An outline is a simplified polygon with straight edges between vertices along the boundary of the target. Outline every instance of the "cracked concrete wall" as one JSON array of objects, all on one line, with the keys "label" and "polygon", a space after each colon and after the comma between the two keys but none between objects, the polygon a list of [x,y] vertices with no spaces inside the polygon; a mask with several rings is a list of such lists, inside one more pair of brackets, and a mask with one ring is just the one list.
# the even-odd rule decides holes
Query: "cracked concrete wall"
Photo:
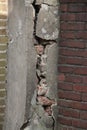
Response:
[{"label": "cracked concrete wall", "polygon": [[58,73],[57,75],[58,55],[58,45],[57,43],[58,39],[59,27],[59,23],[58,10],[59,4],[57,0],[20,0],[22,1],[14,0],[9,0],[9,17],[8,26],[9,36],[8,57],[8,64],[7,87],[7,101],[6,114],[6,118],[4,126],[4,130],[57,130],[57,124],[58,126],[57,119],[58,110],[57,105],[57,79]]}]

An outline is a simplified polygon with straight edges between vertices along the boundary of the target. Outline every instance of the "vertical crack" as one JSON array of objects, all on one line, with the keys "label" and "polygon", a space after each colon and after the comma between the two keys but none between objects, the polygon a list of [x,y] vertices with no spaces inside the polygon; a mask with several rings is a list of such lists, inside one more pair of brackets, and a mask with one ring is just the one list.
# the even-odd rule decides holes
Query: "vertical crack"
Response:
[{"label": "vertical crack", "polygon": [[[34,112],[33,116],[30,118],[33,118],[34,114],[37,115],[37,116],[35,116],[36,119],[37,117],[38,116],[38,120],[40,120],[40,124],[42,121],[44,124],[44,128],[51,128],[51,130],[54,130],[55,124],[55,118],[54,118],[52,106],[56,104],[56,100],[54,99],[49,98],[47,95],[47,94],[49,90],[49,86],[47,84],[47,60],[48,56],[46,52],[47,47],[48,45],[50,46],[55,43],[57,42],[54,40],[49,40],[43,39],[37,36],[36,35],[36,31],[38,16],[39,12],[41,8],[41,4],[39,5],[36,4],[36,0],[34,0],[34,3],[33,1],[32,5],[35,11],[34,28],[33,34],[34,42],[34,46],[37,54],[36,71],[37,81],[36,92],[36,96],[34,97],[36,101],[35,108],[31,105],[31,107],[34,111]],[[25,130],[26,127],[32,125],[30,120],[27,120],[23,125],[20,130]],[[43,112],[41,113],[40,111],[39,113],[39,109]],[[36,120],[34,119],[31,121]],[[33,130],[32,128],[31,130]]]}]

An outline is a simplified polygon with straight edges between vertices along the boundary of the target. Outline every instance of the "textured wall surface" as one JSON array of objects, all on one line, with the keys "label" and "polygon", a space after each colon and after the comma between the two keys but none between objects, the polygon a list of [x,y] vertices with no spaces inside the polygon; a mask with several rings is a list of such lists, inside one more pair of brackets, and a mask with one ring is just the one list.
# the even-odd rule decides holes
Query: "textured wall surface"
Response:
[{"label": "textured wall surface", "polygon": [[8,62],[7,71],[8,69],[7,78],[7,90],[6,111],[6,115],[4,127],[4,130],[57,130],[58,123],[57,122],[58,113],[57,98],[57,79],[58,75],[57,70],[58,60],[57,55],[58,57],[58,45],[57,43],[58,39],[59,27],[58,29],[59,21],[58,13],[59,3],[55,0],[21,0],[22,1],[14,0],[9,0],[8,7],[9,11],[8,18],[8,33],[9,37],[8,52]]},{"label": "textured wall surface", "polygon": [[60,45],[59,60],[59,74],[60,72],[59,79],[59,121],[58,119],[59,125],[59,130],[86,130],[87,128],[87,1],[85,0],[60,0],[61,4],[61,9],[60,7],[61,12],[61,16],[60,21],[61,19],[61,25],[60,42],[59,47]]},{"label": "textured wall surface", "polygon": [[7,61],[6,56],[7,43],[8,41],[6,29],[7,21],[7,0],[0,0],[0,130],[2,130],[2,127],[4,119],[5,105],[5,98],[6,94],[5,87],[6,73],[6,65]]}]

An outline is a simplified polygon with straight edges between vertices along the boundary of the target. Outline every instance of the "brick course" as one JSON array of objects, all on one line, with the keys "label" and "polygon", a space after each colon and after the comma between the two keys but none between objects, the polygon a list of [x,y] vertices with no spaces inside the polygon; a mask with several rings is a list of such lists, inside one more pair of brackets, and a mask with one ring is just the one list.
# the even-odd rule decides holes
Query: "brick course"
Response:
[{"label": "brick course", "polygon": [[4,120],[5,106],[5,102],[6,92],[5,87],[6,73],[6,68],[7,60],[6,62],[7,56],[6,52],[8,40],[6,29],[7,23],[7,0],[0,0],[0,130],[2,130]]},{"label": "brick course", "polygon": [[60,0],[60,12],[61,10],[60,17],[60,33],[59,52],[59,74],[58,78],[59,84],[58,89],[59,103],[58,101],[59,113],[58,119],[59,125],[59,130],[86,130],[87,128],[87,22],[87,0]]}]

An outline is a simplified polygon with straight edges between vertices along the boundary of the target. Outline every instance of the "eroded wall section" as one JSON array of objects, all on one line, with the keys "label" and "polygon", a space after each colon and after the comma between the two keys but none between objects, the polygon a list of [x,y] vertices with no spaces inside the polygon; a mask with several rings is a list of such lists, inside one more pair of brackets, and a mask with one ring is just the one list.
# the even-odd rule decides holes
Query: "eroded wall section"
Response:
[{"label": "eroded wall section", "polygon": [[5,130],[57,130],[57,120],[58,112],[57,103],[57,80],[58,72],[57,74],[58,56],[58,36],[59,30],[58,25],[59,27],[58,9],[59,5],[57,0],[27,0],[23,0],[20,2],[16,0],[9,0],[10,9],[9,14],[9,33],[10,41],[8,51],[8,85],[7,106],[6,113]]}]

